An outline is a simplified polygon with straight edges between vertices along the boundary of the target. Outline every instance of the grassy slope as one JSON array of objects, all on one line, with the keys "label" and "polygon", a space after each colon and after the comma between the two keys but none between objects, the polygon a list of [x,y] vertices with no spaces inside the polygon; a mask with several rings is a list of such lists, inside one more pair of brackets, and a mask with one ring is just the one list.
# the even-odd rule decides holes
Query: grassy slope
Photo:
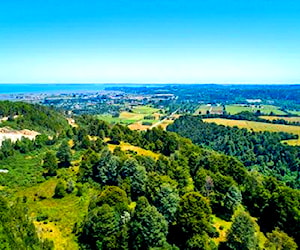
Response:
[{"label": "grassy slope", "polygon": [[220,125],[231,126],[236,126],[240,128],[244,128],[255,131],[260,131],[281,132],[285,132],[293,134],[297,134],[299,137],[298,139],[285,141],[286,142],[290,145],[300,145],[300,127],[298,126],[286,125],[278,124],[274,124],[258,122],[242,120],[234,120],[219,118],[210,118],[206,119],[202,119],[206,122],[213,122]]},{"label": "grassy slope", "polygon": [[[47,238],[54,241],[55,249],[78,249],[75,235],[72,233],[75,223],[81,222],[87,212],[90,197],[93,190],[86,190],[83,196],[79,197],[75,196],[75,192],[61,199],[52,198],[54,194],[55,187],[58,181],[57,177],[53,177],[47,180],[43,176],[42,159],[46,151],[51,150],[57,150],[58,145],[50,146],[25,154],[16,153],[15,155],[0,161],[1,168],[10,170],[8,174],[0,174],[0,178],[1,192],[12,200],[26,197],[26,205],[28,206],[29,214],[35,225],[41,238]],[[68,169],[60,169],[57,174],[63,178],[76,180],[76,176],[79,154],[81,152],[76,152],[73,163],[75,166]],[[39,216],[44,216],[46,219],[42,221],[36,221]]]},{"label": "grassy slope", "polygon": [[300,116],[300,111],[294,111],[288,110],[289,113]]},{"label": "grassy slope", "polygon": [[[75,223],[80,223],[86,214],[87,214],[90,197],[87,193],[80,197],[75,196],[75,194],[70,194],[63,198],[59,199],[53,198],[55,186],[59,180],[55,178],[51,178],[43,183],[21,190],[16,193],[16,197],[26,197],[30,215],[33,220],[39,234],[44,239],[48,238],[53,241],[56,249],[78,249],[78,245],[76,242],[76,236],[72,233]],[[37,217],[44,216],[46,219],[42,221],[37,221]]]},{"label": "grassy slope", "polygon": [[118,145],[109,144],[108,147],[112,152],[116,147],[120,146],[122,151],[133,151],[137,153],[138,155],[149,156],[155,159],[158,159],[159,156],[160,155],[149,150],[144,149],[136,146],[134,146],[128,143],[121,142],[121,143],[122,144]]}]

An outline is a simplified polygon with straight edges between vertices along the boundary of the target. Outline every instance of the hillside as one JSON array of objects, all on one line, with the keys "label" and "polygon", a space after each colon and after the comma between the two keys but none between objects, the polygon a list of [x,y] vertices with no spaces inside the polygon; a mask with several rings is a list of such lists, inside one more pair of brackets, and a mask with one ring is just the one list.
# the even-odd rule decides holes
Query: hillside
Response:
[{"label": "hillside", "polygon": [[281,141],[284,140],[295,139],[294,135],[282,132],[280,132],[280,126],[286,126],[294,130],[284,130],[289,132],[298,130],[299,126],[292,126],[272,124],[266,124],[265,129],[275,127],[277,133],[271,133],[267,131],[261,132],[252,132],[245,128],[241,129],[237,127],[228,127],[214,123],[209,123],[206,121],[224,121],[231,124],[239,124],[244,125],[251,124],[255,124],[258,131],[263,129],[263,123],[248,121],[240,121],[216,118],[217,119],[207,119],[203,120],[199,117],[189,116],[179,117],[173,124],[168,126],[168,131],[176,132],[182,136],[189,138],[195,143],[201,145],[206,146],[220,152],[236,157],[240,160],[251,170],[257,170],[266,175],[275,177],[294,187],[300,188],[299,176],[300,162],[299,163],[300,151],[300,147],[284,145]]},{"label": "hillside", "polygon": [[[0,173],[0,194],[15,213],[12,215],[0,216],[1,225],[13,225],[12,218],[26,218],[22,228],[6,226],[0,228],[0,245],[7,244],[10,248],[14,247],[12,241],[7,241],[8,234],[14,235],[21,243],[39,249],[216,249],[275,249],[279,247],[286,249],[296,249],[299,243],[300,221],[299,201],[300,197],[299,191],[286,186],[282,181],[255,171],[250,171],[236,158],[197,145],[175,133],[165,131],[160,128],[139,132],[118,124],[112,125],[91,116],[74,117],[76,125],[72,129],[67,125],[63,127],[59,136],[50,139],[42,134],[32,141],[28,140],[4,145],[0,162],[1,166],[9,170],[8,174]],[[40,131],[47,131],[49,126],[39,123]],[[64,117],[52,110],[54,116]],[[178,126],[178,120],[186,119],[181,117],[173,124]],[[29,239],[25,238],[26,233],[33,236]],[[8,210],[2,205],[2,211]]]},{"label": "hillside", "polygon": [[300,145],[300,126],[296,126],[279,124],[272,124],[261,122],[252,121],[240,120],[235,120],[219,118],[206,118],[208,119],[203,119],[204,122],[213,123],[215,123],[219,125],[223,125],[232,127],[236,126],[239,128],[244,128],[250,131],[261,132],[265,131],[272,132],[283,132],[293,134],[299,137],[296,139],[290,139],[285,141],[287,144],[292,145]]},{"label": "hillside", "polygon": [[0,127],[9,127],[14,129],[19,130],[25,129],[34,130],[40,133],[44,133],[54,135],[63,131],[67,125],[67,122],[64,116],[60,113],[51,108],[43,106],[36,104],[31,104],[20,102],[0,101],[0,116],[2,120],[0,123]]}]

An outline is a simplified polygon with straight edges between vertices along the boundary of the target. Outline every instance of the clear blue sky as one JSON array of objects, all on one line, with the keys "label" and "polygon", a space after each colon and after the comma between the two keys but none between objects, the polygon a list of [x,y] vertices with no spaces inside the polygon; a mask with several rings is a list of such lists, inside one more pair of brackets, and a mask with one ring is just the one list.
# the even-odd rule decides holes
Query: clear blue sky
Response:
[{"label": "clear blue sky", "polygon": [[282,0],[196,0],[80,0],[22,0],[6,1],[2,0],[0,6],[0,82],[5,83],[13,82],[18,83],[105,83],[114,82],[137,83],[150,82],[205,83],[300,83],[300,1]]}]

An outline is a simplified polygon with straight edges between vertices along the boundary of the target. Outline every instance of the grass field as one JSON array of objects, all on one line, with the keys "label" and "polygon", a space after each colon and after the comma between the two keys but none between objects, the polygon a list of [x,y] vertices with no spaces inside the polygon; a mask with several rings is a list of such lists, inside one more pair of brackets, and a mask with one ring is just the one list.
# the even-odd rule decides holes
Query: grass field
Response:
[{"label": "grass field", "polygon": [[[142,125],[142,121],[146,121],[154,123],[157,119],[158,121],[160,116],[159,111],[160,110],[149,106],[137,106],[132,109],[132,112],[130,112],[124,111],[120,113],[119,117],[113,117],[109,114],[97,115],[97,118],[105,121],[111,124],[116,123],[118,123],[126,125],[132,125],[131,129],[143,130],[149,128],[146,126]],[[154,116],[156,120],[147,120],[143,118],[146,116]]]},{"label": "grass field", "polygon": [[134,146],[128,143],[121,142],[121,144],[119,145],[108,144],[108,148],[112,151],[117,147],[121,147],[121,150],[124,151],[133,151],[137,153],[139,155],[149,156],[155,159],[158,159],[159,156],[160,155],[149,150],[144,149],[136,146]]},{"label": "grass field", "polygon": [[294,111],[288,110],[289,113],[300,116],[300,111]]},{"label": "grass field", "polygon": [[[62,250],[65,249],[79,249],[75,239],[75,235],[72,233],[75,223],[80,223],[87,213],[90,199],[88,193],[78,198],[74,193],[68,195],[61,199],[53,198],[55,187],[58,181],[56,178],[52,178],[38,185],[18,191],[15,197],[26,197],[30,216],[33,220],[38,232],[39,236],[44,239],[49,239],[53,241],[56,249]],[[45,218],[41,221],[38,221],[37,218],[41,216]]]},{"label": "grass field", "polygon": [[218,217],[214,216],[212,216],[212,222],[214,226],[217,230],[219,233],[219,237],[217,238],[213,238],[213,239],[218,246],[220,243],[221,242],[225,242],[226,240],[226,235],[228,230],[230,229],[232,222],[228,222]]},{"label": "grass field", "polygon": [[202,119],[206,122],[210,122],[213,123],[213,122],[220,125],[231,126],[231,127],[236,126],[240,128],[244,128],[258,132],[260,131],[281,132],[285,132],[293,134],[297,134],[299,137],[298,139],[292,140],[283,141],[290,145],[300,145],[300,126],[284,125],[278,124],[274,124],[258,122],[242,120],[234,120],[219,118],[209,118],[207,119]]},{"label": "grass field", "polygon": [[145,114],[143,115],[147,114],[149,115],[155,113],[156,113],[160,110],[149,106],[137,106],[133,108],[133,112],[139,114]]},{"label": "grass field", "polygon": [[233,105],[227,105],[225,106],[226,112],[231,114],[232,115],[239,113],[243,111],[255,112],[258,110],[259,110],[264,114],[270,114],[272,111],[274,115],[285,115],[286,113],[280,110],[279,109],[278,107],[271,105],[243,105],[235,104]]},{"label": "grass field", "polygon": [[260,118],[268,120],[277,120],[281,119],[289,122],[300,122],[300,117],[288,117],[272,116],[260,116]]}]

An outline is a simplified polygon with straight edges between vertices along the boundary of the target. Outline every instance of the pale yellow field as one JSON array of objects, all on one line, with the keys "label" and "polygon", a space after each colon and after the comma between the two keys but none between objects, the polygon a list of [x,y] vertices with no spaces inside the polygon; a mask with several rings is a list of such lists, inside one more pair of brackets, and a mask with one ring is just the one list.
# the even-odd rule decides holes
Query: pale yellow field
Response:
[{"label": "pale yellow field", "polygon": [[125,119],[136,120],[140,120],[144,118],[144,115],[139,113],[136,113],[126,112],[125,111],[120,113],[120,117],[118,118]]},{"label": "pale yellow field", "polygon": [[273,124],[258,122],[242,120],[234,120],[219,118],[210,118],[206,119],[203,119],[203,121],[213,123],[213,122],[220,125],[231,126],[231,127],[236,126],[240,128],[244,128],[258,132],[260,131],[281,132],[285,132],[293,134],[297,134],[299,137],[298,139],[292,140],[283,141],[290,145],[300,145],[300,130],[300,126],[285,125],[277,124]]},{"label": "pale yellow field", "polygon": [[136,146],[134,146],[128,143],[121,142],[121,144],[119,145],[108,144],[108,147],[110,151],[113,151],[116,147],[120,146],[122,151],[128,151],[130,150],[135,152],[140,155],[149,156],[155,158],[153,159],[157,159],[159,158],[159,154],[153,152],[149,150],[144,149]]},{"label": "pale yellow field", "polygon": [[150,128],[152,126],[148,125],[143,125],[142,122],[138,122],[128,125],[128,128],[132,129],[130,130],[135,130],[144,131]]},{"label": "pale yellow field", "polygon": [[300,122],[300,117],[287,117],[271,116],[260,116],[260,118],[268,120],[277,120],[281,119],[289,122]]}]

